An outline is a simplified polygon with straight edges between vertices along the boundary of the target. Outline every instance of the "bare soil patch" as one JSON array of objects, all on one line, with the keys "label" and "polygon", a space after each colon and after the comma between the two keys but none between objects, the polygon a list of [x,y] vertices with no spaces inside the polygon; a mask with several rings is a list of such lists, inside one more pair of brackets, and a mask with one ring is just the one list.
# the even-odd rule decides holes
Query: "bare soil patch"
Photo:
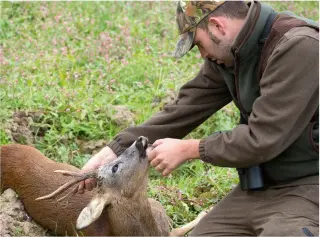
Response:
[{"label": "bare soil patch", "polygon": [[31,217],[25,211],[22,203],[19,199],[17,194],[11,189],[6,189],[0,196],[0,236],[6,237],[17,236],[43,236],[47,235],[47,231],[43,229],[43,228],[33,221]]}]

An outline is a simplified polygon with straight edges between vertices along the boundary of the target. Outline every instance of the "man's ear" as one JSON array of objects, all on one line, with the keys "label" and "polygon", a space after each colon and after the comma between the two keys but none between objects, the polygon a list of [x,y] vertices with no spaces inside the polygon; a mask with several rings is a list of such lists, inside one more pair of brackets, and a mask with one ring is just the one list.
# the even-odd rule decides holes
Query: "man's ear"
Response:
[{"label": "man's ear", "polygon": [[76,224],[76,228],[77,230],[81,230],[89,226],[90,225],[99,218],[105,206],[109,204],[109,199],[105,197],[107,196],[97,195],[99,196],[94,197],[88,205],[81,212],[77,220]]},{"label": "man's ear", "polygon": [[221,35],[225,35],[226,33],[226,25],[224,19],[219,17],[210,17],[208,21],[208,27],[210,27],[211,26],[214,31],[219,31],[217,32],[221,34]]}]

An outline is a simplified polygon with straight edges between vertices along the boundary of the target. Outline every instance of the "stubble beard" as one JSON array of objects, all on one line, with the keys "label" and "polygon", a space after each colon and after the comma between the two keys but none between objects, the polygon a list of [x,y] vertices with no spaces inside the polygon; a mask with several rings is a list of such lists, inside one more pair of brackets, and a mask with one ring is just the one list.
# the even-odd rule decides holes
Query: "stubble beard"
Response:
[{"label": "stubble beard", "polygon": [[215,44],[219,45],[219,50],[222,57],[219,59],[218,60],[224,61],[226,66],[227,66],[231,64],[233,65],[234,58],[232,53],[231,50],[231,42],[222,42],[220,39],[213,35],[211,31],[208,31],[208,34],[210,38]]}]

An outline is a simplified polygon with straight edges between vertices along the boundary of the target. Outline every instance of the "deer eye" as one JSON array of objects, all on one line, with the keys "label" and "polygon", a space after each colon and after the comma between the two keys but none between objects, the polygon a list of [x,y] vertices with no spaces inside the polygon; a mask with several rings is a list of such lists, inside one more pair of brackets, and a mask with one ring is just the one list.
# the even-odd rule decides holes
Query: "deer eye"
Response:
[{"label": "deer eye", "polygon": [[117,164],[113,166],[112,169],[112,173],[116,173],[118,169],[118,164]]}]

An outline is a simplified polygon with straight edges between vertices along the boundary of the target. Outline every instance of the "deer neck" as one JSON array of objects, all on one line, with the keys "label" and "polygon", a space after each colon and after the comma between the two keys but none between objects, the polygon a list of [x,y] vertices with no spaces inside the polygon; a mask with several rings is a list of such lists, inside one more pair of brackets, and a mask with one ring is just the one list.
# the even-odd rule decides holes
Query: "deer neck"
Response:
[{"label": "deer neck", "polygon": [[147,189],[147,185],[142,185],[141,189],[134,193],[134,195],[128,197],[114,193],[112,200],[108,208],[108,215],[112,229],[112,233],[117,236],[119,235],[124,236],[157,236],[161,235],[161,231],[158,226],[152,211],[150,204],[148,200]]}]

